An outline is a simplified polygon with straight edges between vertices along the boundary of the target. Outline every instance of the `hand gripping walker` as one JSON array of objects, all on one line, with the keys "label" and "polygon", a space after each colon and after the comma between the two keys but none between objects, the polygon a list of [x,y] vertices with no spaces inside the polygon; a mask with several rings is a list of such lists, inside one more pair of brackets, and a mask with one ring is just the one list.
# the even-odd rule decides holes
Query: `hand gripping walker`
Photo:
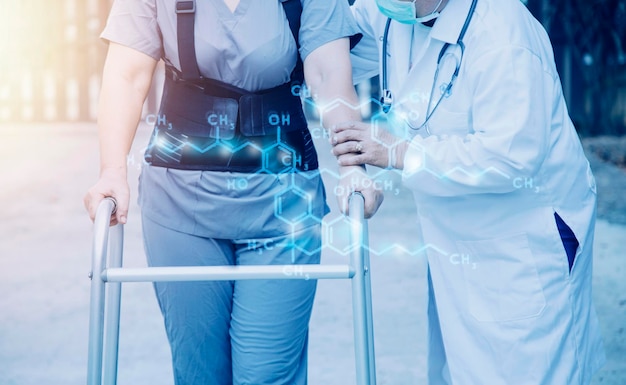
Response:
[{"label": "hand gripping walker", "polygon": [[[376,380],[373,332],[369,254],[367,250],[367,224],[364,218],[364,197],[359,193],[353,193],[349,199],[350,248],[351,252],[349,265],[309,265],[215,266],[122,268],[123,240],[123,225],[109,226],[110,215],[115,211],[115,201],[111,198],[104,199],[98,207],[94,224],[92,260],[88,360],[87,385],[115,385],[117,381],[117,369],[119,334],[121,282],[189,281],[210,280],[276,279],[342,279],[352,279],[352,293],[356,370],[357,385],[376,385]],[[303,274],[285,274],[287,268],[291,271],[295,269]],[[107,283],[109,287],[108,293],[104,290]]]}]

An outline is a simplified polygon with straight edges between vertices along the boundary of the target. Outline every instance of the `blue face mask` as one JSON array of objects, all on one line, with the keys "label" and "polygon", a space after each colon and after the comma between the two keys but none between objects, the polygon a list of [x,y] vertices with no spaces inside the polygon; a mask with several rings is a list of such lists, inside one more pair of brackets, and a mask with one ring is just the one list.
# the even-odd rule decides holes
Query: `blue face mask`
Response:
[{"label": "blue face mask", "polygon": [[417,18],[416,13],[415,0],[410,1],[394,0],[375,0],[379,9],[384,15],[401,23],[408,24],[422,23],[430,21],[438,17],[440,13],[436,11],[444,0],[440,0],[433,12],[425,16]]},{"label": "blue face mask", "polygon": [[415,0],[411,1],[393,0],[375,0],[380,11],[387,17],[405,24],[416,24],[416,15]]}]

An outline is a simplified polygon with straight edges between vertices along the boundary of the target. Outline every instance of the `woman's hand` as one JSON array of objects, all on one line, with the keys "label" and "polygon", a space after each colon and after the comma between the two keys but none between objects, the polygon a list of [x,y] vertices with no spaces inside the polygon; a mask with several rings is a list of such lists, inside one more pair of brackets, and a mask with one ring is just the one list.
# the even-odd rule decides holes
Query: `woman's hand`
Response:
[{"label": "woman's hand", "polygon": [[352,166],[350,167],[343,167],[340,171],[340,177],[339,184],[335,190],[339,207],[341,212],[347,215],[349,214],[349,197],[354,192],[359,192],[363,195],[364,201],[364,217],[367,219],[371,218],[377,211],[384,199],[384,195],[381,189],[370,179],[365,170],[364,166]]},{"label": "woman's hand", "polygon": [[101,173],[100,178],[95,185],[90,188],[84,198],[84,204],[93,222],[98,206],[103,199],[107,197],[111,197],[115,199],[116,203],[116,210],[112,215],[110,221],[110,225],[122,224],[126,223],[127,219],[129,205],[130,191],[125,171],[117,170],[106,170]]},{"label": "woman's hand", "polygon": [[402,169],[404,164],[403,160],[408,144],[405,140],[395,136],[386,130],[374,127],[366,123],[355,121],[351,121],[338,124],[331,129],[330,140],[333,147],[333,153],[337,158],[340,166],[348,166],[364,164],[368,164],[383,168],[395,168]]}]

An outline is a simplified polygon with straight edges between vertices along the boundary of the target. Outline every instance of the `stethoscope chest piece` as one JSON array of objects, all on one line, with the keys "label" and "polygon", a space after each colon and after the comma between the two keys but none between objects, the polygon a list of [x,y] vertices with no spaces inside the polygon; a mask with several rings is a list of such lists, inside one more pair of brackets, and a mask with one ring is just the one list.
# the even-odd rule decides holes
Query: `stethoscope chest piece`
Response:
[{"label": "stethoscope chest piece", "polygon": [[381,99],[380,97],[381,108],[384,113],[388,113],[393,103],[393,96],[390,90],[388,89],[383,89]]}]

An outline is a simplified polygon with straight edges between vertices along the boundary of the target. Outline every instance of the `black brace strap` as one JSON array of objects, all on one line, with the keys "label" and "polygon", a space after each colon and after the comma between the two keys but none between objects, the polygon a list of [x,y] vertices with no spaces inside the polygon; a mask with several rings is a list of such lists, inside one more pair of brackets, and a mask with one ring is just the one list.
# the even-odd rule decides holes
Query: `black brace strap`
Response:
[{"label": "black brace strap", "polygon": [[[197,80],[203,78],[200,74],[195,51],[195,41],[194,37],[195,27],[195,13],[196,9],[195,0],[178,0],[176,3],[177,25],[177,34],[179,57],[181,72],[179,75],[183,80]],[[290,29],[299,50],[299,37],[300,21],[302,10],[301,0],[280,0],[289,23]],[[304,79],[303,64],[298,52],[296,65],[291,74],[291,81],[302,83]]]},{"label": "black brace strap", "polygon": [[182,1],[180,0],[176,2],[177,26],[177,33],[179,57],[181,69],[181,75],[182,79],[187,80],[200,79],[201,75],[197,64],[197,60],[195,52],[195,41],[194,37],[195,31],[195,0],[190,0]]},{"label": "black brace strap", "polygon": [[296,81],[302,83],[304,79],[303,63],[300,56],[299,51],[300,46],[299,39],[299,33],[301,22],[302,5],[300,0],[281,0],[291,31],[296,43],[298,51],[296,64],[291,74],[291,80],[292,82]]}]

